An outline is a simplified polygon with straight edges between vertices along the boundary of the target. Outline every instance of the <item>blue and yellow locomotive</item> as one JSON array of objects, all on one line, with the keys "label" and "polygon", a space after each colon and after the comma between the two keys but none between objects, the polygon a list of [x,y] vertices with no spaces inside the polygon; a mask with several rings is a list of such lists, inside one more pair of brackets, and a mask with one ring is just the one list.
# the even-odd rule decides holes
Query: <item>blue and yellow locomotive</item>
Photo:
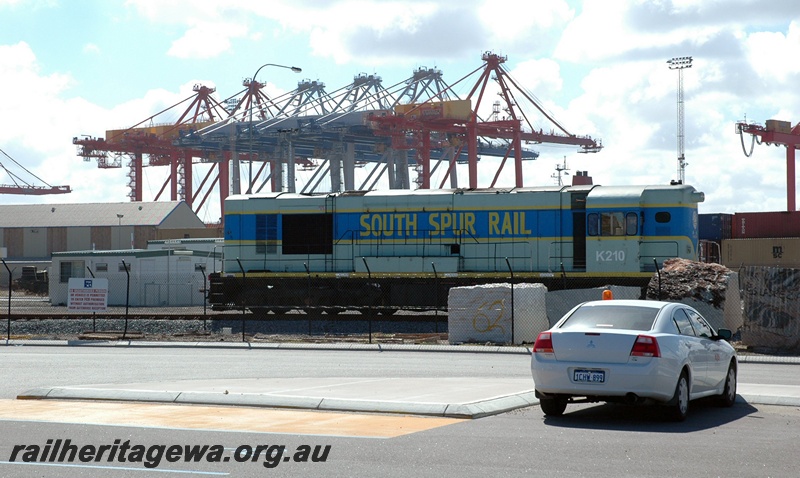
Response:
[{"label": "blue and yellow locomotive", "polygon": [[222,272],[211,275],[210,304],[220,309],[244,306],[253,309],[319,308],[335,311],[350,307],[374,307],[387,312],[402,308],[445,308],[449,287],[511,280],[544,283],[551,288],[616,284],[646,284],[658,264],[675,257],[696,260],[698,244],[698,203],[704,201],[704,194],[687,185],[611,187],[587,184],[580,186],[491,189],[356,191],[318,195],[283,193],[230,196],[225,203],[225,259]]}]

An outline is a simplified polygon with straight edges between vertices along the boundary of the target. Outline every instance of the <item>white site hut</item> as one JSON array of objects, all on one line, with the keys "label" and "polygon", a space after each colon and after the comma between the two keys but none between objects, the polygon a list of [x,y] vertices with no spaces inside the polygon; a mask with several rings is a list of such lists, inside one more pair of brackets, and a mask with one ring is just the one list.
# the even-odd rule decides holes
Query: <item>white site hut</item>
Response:
[{"label": "white site hut", "polygon": [[145,249],[137,249],[102,251],[78,251],[53,253],[49,281],[49,293],[51,305],[67,305],[69,298],[69,278],[108,278],[108,306],[123,306],[127,304],[133,307],[157,307],[200,306],[204,304],[208,274],[221,266],[223,255],[223,244],[221,239],[206,239],[155,241]]}]

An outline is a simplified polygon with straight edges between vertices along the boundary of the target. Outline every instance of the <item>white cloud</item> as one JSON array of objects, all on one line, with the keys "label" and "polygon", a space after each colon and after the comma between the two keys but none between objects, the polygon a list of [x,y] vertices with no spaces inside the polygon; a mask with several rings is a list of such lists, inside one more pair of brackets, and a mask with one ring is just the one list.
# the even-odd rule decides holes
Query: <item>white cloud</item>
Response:
[{"label": "white cloud", "polygon": [[213,58],[230,49],[232,38],[247,37],[246,27],[234,23],[214,22],[198,21],[188,29],[180,39],[174,41],[167,54],[179,58],[197,58],[202,59]]},{"label": "white cloud", "polygon": [[86,44],[85,44],[82,50],[84,53],[91,54],[99,54],[101,50],[100,51],[100,47],[97,44],[93,43],[88,43]]},{"label": "white cloud", "polygon": [[796,21],[791,21],[787,33],[779,32],[756,32],[749,35],[745,41],[745,46],[748,59],[761,77],[784,82],[791,76],[800,73],[800,64],[797,60],[800,56],[800,24]]}]

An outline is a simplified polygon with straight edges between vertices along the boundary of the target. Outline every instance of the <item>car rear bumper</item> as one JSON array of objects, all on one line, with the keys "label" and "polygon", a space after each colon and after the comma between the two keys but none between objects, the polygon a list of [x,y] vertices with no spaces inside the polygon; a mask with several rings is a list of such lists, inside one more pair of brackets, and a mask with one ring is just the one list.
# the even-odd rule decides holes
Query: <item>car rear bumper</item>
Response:
[{"label": "car rear bumper", "polygon": [[[645,363],[622,364],[559,362],[539,358],[535,354],[532,359],[532,374],[536,390],[541,393],[581,397],[630,397],[630,393],[637,397],[666,402],[673,398],[677,377],[676,373],[660,359],[652,359]],[[573,380],[573,373],[575,369],[583,370],[604,371],[604,381],[600,383],[577,382]]]}]

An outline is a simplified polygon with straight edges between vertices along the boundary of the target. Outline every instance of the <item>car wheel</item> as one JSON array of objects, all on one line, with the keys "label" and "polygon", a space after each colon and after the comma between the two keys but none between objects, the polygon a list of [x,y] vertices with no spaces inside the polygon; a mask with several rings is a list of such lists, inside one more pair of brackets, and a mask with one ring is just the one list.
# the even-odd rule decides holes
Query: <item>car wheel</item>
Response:
[{"label": "car wheel", "polygon": [[732,363],[729,367],[726,378],[723,393],[718,396],[718,402],[721,407],[730,407],[734,405],[736,397],[737,381],[737,371]]},{"label": "car wheel", "polygon": [[561,416],[564,412],[566,408],[567,404],[567,400],[562,398],[541,398],[539,401],[541,409],[546,416]]},{"label": "car wheel", "polygon": [[676,385],[674,395],[668,406],[669,406],[670,418],[675,421],[684,421],[688,415],[689,403],[689,384],[687,374],[684,370],[680,376]]}]

